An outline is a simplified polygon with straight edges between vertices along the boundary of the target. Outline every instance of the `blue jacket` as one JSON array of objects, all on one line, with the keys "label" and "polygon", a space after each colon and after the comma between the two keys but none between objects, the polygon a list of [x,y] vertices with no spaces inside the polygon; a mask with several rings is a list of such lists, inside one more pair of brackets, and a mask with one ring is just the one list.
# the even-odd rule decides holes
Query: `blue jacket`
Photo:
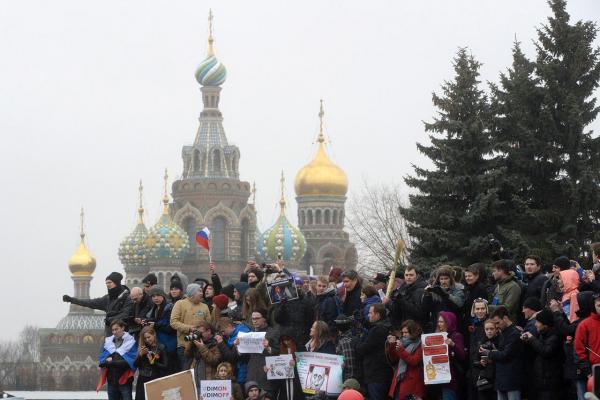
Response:
[{"label": "blue jacket", "polygon": [[[237,374],[236,379],[237,379],[237,383],[242,384],[246,383],[247,371],[247,360],[243,361],[239,359],[236,363]],[[227,340],[227,344],[229,348],[233,348],[233,344],[237,337],[239,332],[247,333],[251,331],[247,325],[243,324],[239,324],[235,326],[233,331]]]},{"label": "blue jacket", "polygon": [[154,305],[147,315],[148,318],[155,320],[154,327],[157,333],[158,342],[164,345],[167,352],[172,353],[176,351],[177,341],[177,332],[171,327],[170,322],[171,314],[173,307],[173,303],[168,302],[166,305],[161,315],[156,320],[155,318],[157,305]]},{"label": "blue jacket", "polygon": [[364,321],[369,321],[369,316],[368,318],[369,311],[371,306],[378,303],[381,303],[381,299],[379,295],[377,294],[366,298],[363,304],[363,315]]}]

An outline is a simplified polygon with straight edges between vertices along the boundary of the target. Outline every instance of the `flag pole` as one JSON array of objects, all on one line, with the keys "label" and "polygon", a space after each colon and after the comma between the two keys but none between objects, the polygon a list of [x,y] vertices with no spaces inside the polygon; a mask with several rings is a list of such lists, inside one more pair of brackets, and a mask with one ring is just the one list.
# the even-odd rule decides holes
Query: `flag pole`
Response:
[{"label": "flag pole", "polygon": [[210,234],[207,240],[208,244],[208,250],[209,262],[209,266],[212,262],[211,255],[211,250],[212,246],[210,244]]}]

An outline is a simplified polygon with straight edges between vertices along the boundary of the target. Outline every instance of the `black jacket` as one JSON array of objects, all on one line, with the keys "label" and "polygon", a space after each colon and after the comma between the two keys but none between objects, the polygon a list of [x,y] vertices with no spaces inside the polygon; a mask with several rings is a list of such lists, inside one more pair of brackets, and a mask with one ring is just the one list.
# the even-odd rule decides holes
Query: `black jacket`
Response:
[{"label": "black jacket", "polygon": [[159,343],[155,351],[158,356],[152,365],[146,355],[138,355],[134,361],[134,365],[138,370],[138,376],[143,377],[145,381],[147,381],[168,375],[168,357],[164,346]]},{"label": "black jacket", "polygon": [[83,299],[71,298],[71,303],[85,307],[104,311],[106,312],[105,323],[105,336],[107,337],[112,335],[111,329],[110,327],[111,323],[117,320],[122,320],[130,325],[133,314],[133,304],[129,296],[129,289],[124,285],[109,289],[109,293],[99,298],[91,299]]},{"label": "black jacket", "polygon": [[315,315],[314,314],[315,320],[319,320],[323,321],[327,323],[330,329],[330,331],[335,332],[336,326],[334,321],[338,314],[338,307],[336,303],[336,289],[332,288],[328,288],[325,292],[321,294],[316,296]]},{"label": "black jacket", "polygon": [[546,332],[539,333],[531,338],[527,345],[531,347],[535,356],[532,371],[530,372],[533,379],[533,385],[536,390],[557,390],[561,387],[562,383],[564,355],[561,336],[553,329]]},{"label": "black jacket", "polygon": [[523,344],[520,338],[521,333],[513,324],[501,332],[499,340],[498,349],[489,353],[489,359],[495,362],[496,366],[495,382],[497,390],[506,391],[521,390],[523,383],[523,365],[522,354]]},{"label": "black jacket", "polygon": [[394,325],[398,325],[407,319],[411,319],[417,322],[423,326],[427,320],[422,308],[422,301],[424,289],[427,284],[421,277],[416,282],[410,285],[402,284],[394,294],[390,303],[390,317]]},{"label": "black jacket", "polygon": [[298,290],[299,299],[294,300],[284,301],[274,306],[274,319],[281,329],[292,328],[286,330],[294,333],[292,337],[296,344],[305,344],[309,339],[308,333],[313,322],[313,309],[307,297],[303,294],[301,290]]},{"label": "black jacket", "polygon": [[546,275],[538,271],[537,273],[530,276],[526,275],[523,281],[523,287],[522,291],[521,304],[526,298],[534,297],[541,300],[542,292],[544,285],[548,279]]},{"label": "black jacket", "polygon": [[368,332],[364,342],[356,345],[356,354],[362,359],[363,365],[363,374],[364,382],[368,384],[371,383],[390,384],[393,372],[393,368],[386,362],[385,347],[385,343],[391,326],[385,320],[374,323]]},{"label": "black jacket", "polygon": [[133,313],[132,320],[128,323],[129,327],[129,333],[133,335],[137,342],[139,338],[139,333],[142,329],[142,325],[136,323],[133,319],[137,318],[146,319],[147,313],[152,309],[153,304],[149,296],[144,292],[142,297],[139,303],[133,303]]},{"label": "black jacket", "polygon": [[353,316],[357,311],[359,320],[361,318],[362,302],[360,298],[362,287],[360,279],[352,291],[346,291],[345,298],[343,304],[343,311],[346,316]]}]

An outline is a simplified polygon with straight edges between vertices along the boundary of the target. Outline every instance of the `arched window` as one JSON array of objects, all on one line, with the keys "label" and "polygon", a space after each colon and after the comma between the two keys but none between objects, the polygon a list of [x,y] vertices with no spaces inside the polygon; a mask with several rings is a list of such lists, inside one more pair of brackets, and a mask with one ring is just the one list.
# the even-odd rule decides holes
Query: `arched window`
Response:
[{"label": "arched window", "polygon": [[306,224],[306,215],[304,210],[303,210],[301,211],[300,212],[300,225],[302,226]]},{"label": "arched window", "polygon": [[322,222],[322,217],[321,219],[322,213],[320,209],[317,209],[315,215],[315,224],[320,225]]},{"label": "arched window", "polygon": [[339,219],[339,223],[340,225],[344,225],[344,212],[342,209],[340,212]]},{"label": "arched window", "polygon": [[324,213],[324,224],[329,225],[330,223],[330,219],[331,211],[328,209],[326,209]]},{"label": "arched window", "polygon": [[200,160],[199,152],[198,150],[194,150],[193,164],[193,168],[194,172],[196,172],[200,171],[201,167]]},{"label": "arched window", "polygon": [[196,220],[192,217],[186,217],[182,223],[183,227],[187,234],[190,248],[189,249],[189,255],[195,255],[197,247],[195,240],[196,230],[197,232],[196,225]]},{"label": "arched window", "polygon": [[312,210],[308,210],[307,220],[307,224],[310,225],[314,224],[313,223],[313,214]]},{"label": "arched window", "polygon": [[163,288],[165,283],[164,276],[163,272],[159,272],[158,275],[158,285]]},{"label": "arched window", "polygon": [[214,150],[213,155],[213,170],[215,173],[220,174],[221,172],[221,156],[219,151],[218,150]]},{"label": "arched window", "polygon": [[225,251],[226,229],[226,220],[222,217],[218,217],[213,220],[211,232],[212,258],[219,261],[224,260],[226,255]]},{"label": "arched window", "polygon": [[247,259],[248,258],[249,230],[249,223],[248,219],[243,219],[241,225],[241,234],[240,253],[240,257],[243,261]]},{"label": "arched window", "polygon": [[334,209],[333,212],[332,223],[333,225],[337,225],[338,223],[338,213],[337,209]]}]

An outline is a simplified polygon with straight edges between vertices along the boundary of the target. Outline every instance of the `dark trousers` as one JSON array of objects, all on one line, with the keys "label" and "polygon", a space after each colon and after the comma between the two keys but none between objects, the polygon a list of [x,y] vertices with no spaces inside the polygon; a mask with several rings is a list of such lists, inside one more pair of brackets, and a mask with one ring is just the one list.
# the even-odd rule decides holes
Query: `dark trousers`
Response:
[{"label": "dark trousers", "polygon": [[368,396],[370,400],[388,400],[388,392],[389,384],[377,383],[368,383],[367,386]]},{"label": "dark trousers", "polygon": [[115,385],[109,384],[107,388],[108,400],[132,400],[132,384],[131,382],[124,385],[120,385],[116,384]]}]

